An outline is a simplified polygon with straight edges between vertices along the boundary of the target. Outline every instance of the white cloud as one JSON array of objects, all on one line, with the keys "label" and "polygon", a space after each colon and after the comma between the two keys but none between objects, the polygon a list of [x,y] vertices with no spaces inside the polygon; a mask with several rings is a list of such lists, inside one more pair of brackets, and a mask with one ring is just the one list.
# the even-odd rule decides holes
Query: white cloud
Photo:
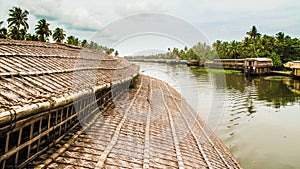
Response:
[{"label": "white cloud", "polygon": [[94,18],[89,12],[87,8],[81,7],[71,8],[73,7],[67,8],[69,7],[62,6],[62,1],[58,0],[42,0],[36,1],[30,0],[32,1],[20,1],[20,4],[30,11],[34,15],[38,18],[45,18],[52,21],[56,22],[59,25],[65,25],[67,28],[72,29],[78,29],[90,31],[95,31],[99,29],[102,25],[102,23]]},{"label": "white cloud", "polygon": [[[116,0],[105,1],[93,0],[86,1],[62,0],[26,0],[8,1],[0,0],[0,4],[1,8],[0,12],[1,20],[6,20],[8,11],[7,7],[18,3],[21,8],[26,9],[31,12],[29,20],[31,29],[35,29],[36,19],[45,18],[50,22],[52,29],[58,26],[64,28],[67,34],[72,34],[79,37],[86,38],[94,32],[102,27],[126,16],[148,12],[160,12],[178,17],[185,20],[194,25],[200,30],[213,42],[217,39],[230,40],[235,39],[239,40],[245,36],[245,32],[251,29],[251,25],[256,25],[261,33],[266,34],[273,34],[282,31],[294,37],[300,37],[300,9],[300,0],[207,0],[128,0],[124,1]],[[106,36],[115,36],[105,32],[101,32]]]},{"label": "white cloud", "polygon": [[101,22],[92,16],[91,15],[87,10],[88,9],[80,8],[75,8],[77,9],[72,9],[64,12],[60,18],[60,19],[58,22],[63,24],[64,23],[68,25],[68,26],[72,28],[76,28],[84,30],[84,29],[91,30],[98,30],[103,26]]},{"label": "white cloud", "polygon": [[166,12],[173,6],[177,3],[177,0],[172,1],[162,0],[142,0],[144,1],[139,0],[135,0],[128,3],[128,2],[119,3],[116,7],[115,9],[116,13],[120,15],[121,16],[125,16],[142,13],[149,12]]}]

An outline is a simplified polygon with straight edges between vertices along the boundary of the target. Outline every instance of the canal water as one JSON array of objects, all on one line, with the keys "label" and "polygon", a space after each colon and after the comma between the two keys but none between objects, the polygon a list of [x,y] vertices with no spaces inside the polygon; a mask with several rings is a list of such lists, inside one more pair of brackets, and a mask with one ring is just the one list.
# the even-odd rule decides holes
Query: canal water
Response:
[{"label": "canal water", "polygon": [[140,72],[147,75],[166,81],[185,97],[188,102],[207,124],[224,142],[228,146],[244,168],[249,169],[273,168],[277,169],[300,168],[300,81],[290,79],[289,77],[271,76],[267,77],[245,78],[241,73],[232,71],[212,70],[208,70],[204,68],[188,67],[184,65],[168,65],[156,63],[152,63],[134,62],[140,66]]}]

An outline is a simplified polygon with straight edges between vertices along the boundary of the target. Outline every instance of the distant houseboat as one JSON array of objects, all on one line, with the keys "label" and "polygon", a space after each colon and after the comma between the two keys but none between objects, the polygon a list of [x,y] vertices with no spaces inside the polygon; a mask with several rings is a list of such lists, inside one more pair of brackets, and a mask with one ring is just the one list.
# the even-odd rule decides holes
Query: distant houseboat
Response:
[{"label": "distant houseboat", "polygon": [[199,66],[200,64],[200,62],[194,59],[193,60],[189,60],[187,63],[187,66]]},{"label": "distant houseboat", "polygon": [[292,72],[291,73],[294,78],[300,79],[300,61],[292,61],[294,62],[289,62],[283,65],[287,68],[293,69],[292,70]]},{"label": "distant houseboat", "polygon": [[214,59],[213,61],[207,62],[205,64],[206,67],[218,69],[228,69],[239,70],[243,70],[244,60],[245,59]]},{"label": "distant houseboat", "polygon": [[269,74],[271,72],[271,68],[273,65],[272,59],[268,58],[246,58],[244,61],[244,73],[247,75],[258,75]]}]

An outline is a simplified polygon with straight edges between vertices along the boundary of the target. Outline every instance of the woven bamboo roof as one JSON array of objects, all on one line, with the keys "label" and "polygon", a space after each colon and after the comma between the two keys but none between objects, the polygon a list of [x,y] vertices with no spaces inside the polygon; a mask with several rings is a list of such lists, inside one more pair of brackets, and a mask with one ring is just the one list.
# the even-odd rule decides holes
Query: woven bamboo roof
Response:
[{"label": "woven bamboo roof", "polygon": [[124,92],[114,99],[114,108],[109,108],[102,114],[97,114],[86,127],[73,134],[71,139],[63,139],[56,148],[51,149],[31,163],[27,168],[87,168],[96,169],[105,168],[109,169],[120,168],[178,168],[182,169],[187,168],[227,169],[237,169],[242,168],[226,146],[214,134],[211,130],[206,127],[199,115],[192,110],[182,96],[173,88],[164,82],[148,76],[140,75],[136,79],[136,87],[130,89],[128,93]]},{"label": "woven bamboo roof", "polygon": [[[57,145],[64,145],[53,154],[51,148],[46,154],[40,155],[47,160],[34,162],[29,165],[37,165],[42,168],[126,168],[226,168],[241,168],[226,146],[207,128],[201,119],[188,105],[179,93],[167,84],[156,79],[141,75],[135,79],[136,87],[131,89],[127,93],[122,91],[119,96],[114,98],[114,106],[109,106],[103,113],[97,113],[88,125],[84,126],[70,138],[66,135]],[[68,114],[68,107],[64,108],[63,105],[70,102],[77,97],[81,97],[119,82],[126,81],[137,75],[139,67],[122,58],[107,55],[102,52],[97,52],[72,46],[37,42],[31,42],[0,40],[0,126],[3,134],[14,125],[19,137],[17,148],[9,148],[13,143],[8,144],[10,133],[3,135],[6,141],[7,150],[6,154],[0,156],[4,161],[11,157],[16,160],[14,153],[19,153],[24,149],[29,150],[34,141],[47,132],[57,133],[55,129],[62,129],[70,120],[65,119],[62,126],[63,113]],[[11,124],[20,119],[41,111],[47,112],[50,108],[61,106],[60,122],[56,121],[53,125],[39,130],[39,135],[24,143],[21,143],[23,127]],[[42,125],[44,116],[27,124],[33,130],[37,121]],[[96,103],[88,103],[83,100],[81,106],[85,105],[84,110],[89,111]],[[54,116],[50,115],[47,124],[51,125],[51,120]],[[68,140],[65,144],[63,140]],[[55,117],[58,117],[57,111]],[[20,164],[15,162],[16,166]]]},{"label": "woven bamboo roof", "polygon": [[300,61],[295,61],[291,62],[288,62],[283,65],[287,68],[294,69],[300,69]]},{"label": "woven bamboo roof", "polygon": [[0,117],[2,112],[6,112],[13,109],[16,109],[51,100],[54,98],[66,97],[75,93],[80,90],[91,88],[97,86],[103,85],[132,76],[138,72],[138,67],[121,58],[107,55],[103,52],[99,52],[68,45],[25,41],[19,41],[0,39]]}]

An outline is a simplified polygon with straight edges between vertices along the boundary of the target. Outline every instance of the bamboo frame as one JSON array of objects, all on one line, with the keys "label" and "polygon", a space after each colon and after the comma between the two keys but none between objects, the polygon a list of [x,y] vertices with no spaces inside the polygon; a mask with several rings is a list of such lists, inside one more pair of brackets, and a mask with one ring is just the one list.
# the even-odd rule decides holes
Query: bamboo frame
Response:
[{"label": "bamboo frame", "polygon": [[[94,87],[90,89],[86,89],[67,97],[56,98],[51,101],[25,106],[15,110],[1,113],[0,118],[1,133],[4,137],[0,141],[4,139],[5,141],[5,147],[4,154],[0,156],[0,168],[13,167],[23,167],[39,155],[46,151],[50,147],[54,145],[58,142],[71,130],[79,125],[78,116],[84,120],[89,120],[91,115],[90,111],[93,105],[97,104],[96,108],[106,108],[109,102],[112,102],[112,92],[122,92],[123,86],[126,83],[133,81],[137,74],[134,75],[114,82]],[[29,135],[27,140],[23,134],[24,127],[29,130]],[[18,138],[16,145],[12,145],[11,141],[16,134]],[[74,104],[79,104],[80,108],[78,112],[74,112]],[[92,98],[95,94],[97,100],[91,102]],[[47,120],[46,124],[43,123]]]}]

